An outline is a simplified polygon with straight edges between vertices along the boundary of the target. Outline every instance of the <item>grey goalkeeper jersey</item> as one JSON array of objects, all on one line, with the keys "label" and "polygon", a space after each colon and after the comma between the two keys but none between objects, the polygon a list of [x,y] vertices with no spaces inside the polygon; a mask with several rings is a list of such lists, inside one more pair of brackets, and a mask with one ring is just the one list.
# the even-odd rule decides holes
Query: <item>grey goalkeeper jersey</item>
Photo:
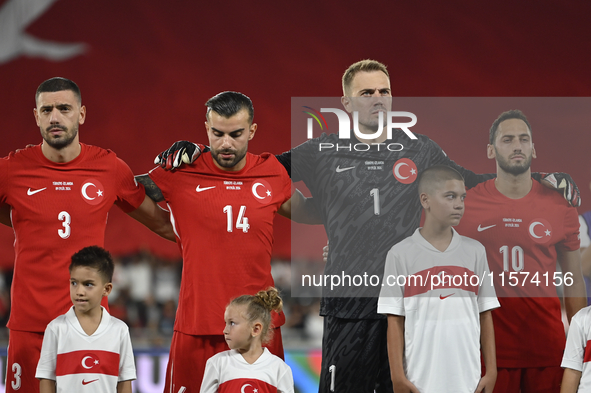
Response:
[{"label": "grey goalkeeper jersey", "polygon": [[377,300],[382,284],[382,278],[387,253],[392,246],[412,234],[419,225],[421,216],[417,176],[428,167],[439,164],[448,165],[458,170],[464,177],[468,188],[491,177],[491,175],[477,175],[452,162],[437,144],[424,135],[416,134],[418,140],[412,140],[400,131],[394,131],[394,138],[381,145],[365,145],[354,139],[339,139],[336,134],[323,134],[317,138],[309,140],[284,154],[280,161],[285,162],[291,158],[291,177],[294,182],[302,180],[311,191],[315,205],[321,216],[329,239],[330,249],[324,275],[338,275],[341,285],[332,289],[324,285],[320,314],[350,319],[366,319],[383,318],[377,311]]}]

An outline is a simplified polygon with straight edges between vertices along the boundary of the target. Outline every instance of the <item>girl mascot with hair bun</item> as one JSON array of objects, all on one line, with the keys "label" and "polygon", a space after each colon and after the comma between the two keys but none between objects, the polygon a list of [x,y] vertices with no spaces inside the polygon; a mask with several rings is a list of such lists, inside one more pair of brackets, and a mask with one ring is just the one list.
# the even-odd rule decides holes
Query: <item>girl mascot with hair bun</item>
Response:
[{"label": "girl mascot with hair bun", "polygon": [[263,345],[271,339],[272,332],[271,325],[271,312],[281,312],[283,304],[276,288],[269,288],[254,295],[242,295],[232,300],[226,308],[224,316],[225,321],[224,336],[230,350],[216,354],[207,361],[205,372],[200,392],[205,393],[223,392],[260,393],[274,392],[289,393],[294,393],[293,375],[290,368],[283,360],[269,352]]}]

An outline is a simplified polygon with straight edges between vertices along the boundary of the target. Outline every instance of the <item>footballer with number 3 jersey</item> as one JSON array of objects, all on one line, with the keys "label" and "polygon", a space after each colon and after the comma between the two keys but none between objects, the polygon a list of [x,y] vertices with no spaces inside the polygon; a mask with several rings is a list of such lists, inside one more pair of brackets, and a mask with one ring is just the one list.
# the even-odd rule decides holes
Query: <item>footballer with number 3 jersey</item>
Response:
[{"label": "footballer with number 3 jersey", "polygon": [[[166,377],[165,391],[199,391],[207,359],[227,349],[223,334],[225,308],[232,298],[245,293],[255,293],[273,285],[270,265],[273,237],[273,222],[276,212],[290,217],[291,182],[288,173],[275,156],[270,154],[254,155],[247,152],[248,141],[254,137],[257,126],[253,121],[254,111],[249,97],[237,92],[223,92],[207,101],[206,127],[211,149],[193,164],[169,173],[158,167],[137,179],[146,186],[146,192],[156,200],[166,200],[181,249],[183,264],[180,294]],[[279,327],[286,321],[282,313],[273,316],[274,338],[267,347],[272,354],[284,358]]]},{"label": "footballer with number 3 jersey", "polygon": [[137,184],[129,167],[111,151],[79,143],[78,126],[84,123],[86,108],[81,105],[80,90],[74,82],[61,78],[53,78],[42,83],[37,90],[35,116],[44,141],[41,145],[33,146],[11,153],[0,161],[0,205],[10,208],[15,237],[15,256],[14,275],[11,291],[11,314],[8,326],[10,330],[6,382],[7,392],[21,391],[38,392],[39,383],[35,375],[45,329],[48,323],[68,310],[71,304],[67,286],[69,259],[77,251],[86,246],[103,244],[108,212],[115,203],[131,216],[162,236],[174,240],[168,212],[146,197],[142,186]]}]

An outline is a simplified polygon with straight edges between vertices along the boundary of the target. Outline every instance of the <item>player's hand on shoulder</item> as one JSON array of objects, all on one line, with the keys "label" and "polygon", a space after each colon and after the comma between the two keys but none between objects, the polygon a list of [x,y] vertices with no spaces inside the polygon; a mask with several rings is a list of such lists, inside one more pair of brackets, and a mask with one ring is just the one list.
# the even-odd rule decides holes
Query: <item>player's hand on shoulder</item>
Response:
[{"label": "player's hand on shoulder", "polygon": [[553,173],[546,173],[540,172],[540,182],[547,187],[554,189],[562,193],[564,197],[572,207],[579,207],[581,204],[581,199],[579,190],[576,184],[570,175],[566,173],[557,172]]},{"label": "player's hand on shoulder", "polygon": [[198,158],[202,151],[206,151],[203,145],[199,145],[188,141],[177,141],[168,149],[158,154],[154,161],[154,164],[159,165],[166,170],[173,170],[179,168],[183,163],[187,164],[191,164]]},{"label": "player's hand on shoulder", "polygon": [[408,379],[404,378],[404,379],[397,381],[393,381],[393,389],[395,393],[420,393],[420,392]]},{"label": "player's hand on shoulder", "polygon": [[323,262],[326,263],[328,259],[329,247],[329,243],[327,240],[327,245],[323,247],[323,255],[322,253],[323,258]]}]

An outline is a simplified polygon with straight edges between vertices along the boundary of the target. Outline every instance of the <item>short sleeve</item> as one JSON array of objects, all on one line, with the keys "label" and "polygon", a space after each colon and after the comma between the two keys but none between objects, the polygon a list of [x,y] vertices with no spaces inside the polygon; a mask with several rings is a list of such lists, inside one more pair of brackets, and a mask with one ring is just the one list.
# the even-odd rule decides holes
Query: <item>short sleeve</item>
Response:
[{"label": "short sleeve", "polygon": [[500,304],[497,298],[493,280],[491,276],[484,246],[479,243],[480,247],[478,249],[478,257],[477,265],[479,268],[479,276],[481,279],[480,287],[478,293],[478,302],[479,312],[482,313],[500,307]]},{"label": "short sleeve", "polygon": [[279,378],[277,385],[277,389],[279,393],[294,393],[294,382],[292,372],[290,367],[280,359],[277,360],[283,363],[281,372],[283,372]]},{"label": "short sleeve", "polygon": [[129,213],[136,209],[141,205],[145,198],[145,191],[143,185],[137,183],[131,170],[125,162],[118,158],[116,158],[116,168],[115,175],[116,183],[115,185],[118,192],[116,203],[124,212]]},{"label": "short sleeve", "polygon": [[168,201],[168,190],[170,185],[169,182],[171,181],[172,173],[165,170],[159,166],[157,166],[148,172],[149,177],[153,181],[163,194],[164,199]]},{"label": "short sleeve", "polygon": [[10,175],[10,171],[7,167],[9,163],[8,161],[9,157],[0,158],[0,203],[6,203],[6,192],[10,183],[8,176]]},{"label": "short sleeve", "polygon": [[566,209],[564,220],[565,239],[561,242],[559,244],[560,249],[570,251],[574,251],[579,249],[581,244],[579,237],[579,230],[580,226],[577,209],[569,206]]},{"label": "short sleeve", "polygon": [[121,337],[119,374],[118,381],[121,382],[130,380],[134,380],[137,378],[133,352],[129,332],[127,325],[122,327]]},{"label": "short sleeve", "polygon": [[561,365],[561,367],[571,369],[582,372],[585,351],[587,343],[585,337],[584,320],[588,310],[587,308],[583,308],[572,318],[567,337],[565,349]]},{"label": "short sleeve", "polygon": [[302,181],[306,184],[309,180],[308,177],[315,172],[314,168],[318,152],[315,146],[319,146],[319,138],[314,138],[316,139],[309,140],[301,144],[290,150],[291,170],[291,178],[293,182]]},{"label": "short sleeve", "polygon": [[383,285],[381,289],[378,301],[377,312],[380,314],[387,314],[405,316],[404,301],[404,288],[398,284],[402,282],[397,278],[402,277],[402,273],[399,268],[400,259],[396,247],[393,247],[388,253],[386,258],[384,274],[382,281]]},{"label": "short sleeve", "polygon": [[38,379],[43,379],[56,380],[56,374],[57,354],[58,342],[56,332],[51,328],[52,324],[50,323],[46,329],[44,334],[40,357],[37,367],[35,377]]},{"label": "short sleeve", "polygon": [[207,360],[203,378],[200,390],[200,393],[217,393],[219,385],[219,372],[215,366],[214,357]]},{"label": "short sleeve", "polygon": [[289,176],[291,177],[291,150],[275,156],[279,162],[283,165]]},{"label": "short sleeve", "polygon": [[[280,169],[282,174],[281,178],[282,178],[283,183],[284,183],[282,192],[283,194],[283,202],[285,202],[291,198],[291,180],[287,171],[283,172],[283,169]],[[279,167],[283,166],[280,161],[278,165]]]},{"label": "short sleeve", "polygon": [[579,215],[579,222],[580,244],[580,248],[586,248],[590,246],[591,244],[591,239],[588,232],[589,228],[587,223],[585,219],[582,215]]}]

